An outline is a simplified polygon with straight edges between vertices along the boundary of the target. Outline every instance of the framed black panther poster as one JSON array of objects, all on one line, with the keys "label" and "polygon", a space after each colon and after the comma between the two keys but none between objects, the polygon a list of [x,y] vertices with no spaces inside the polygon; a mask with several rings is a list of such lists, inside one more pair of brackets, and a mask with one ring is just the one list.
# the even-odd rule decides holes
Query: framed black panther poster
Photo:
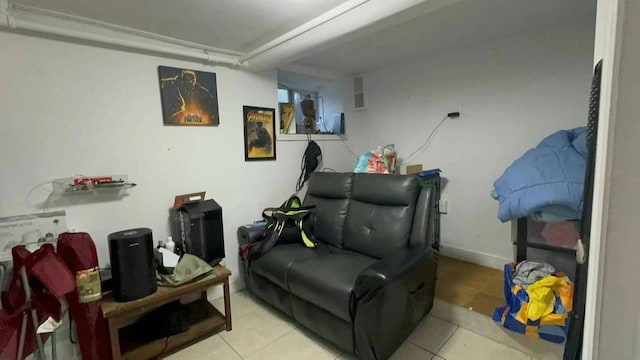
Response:
[{"label": "framed black panther poster", "polygon": [[245,161],[276,160],[275,117],[275,109],[249,106],[243,106],[243,112],[244,134],[244,141]]},{"label": "framed black panther poster", "polygon": [[193,126],[219,126],[219,111],[218,106],[216,74],[207,72],[162,66],[158,68],[164,125]]}]

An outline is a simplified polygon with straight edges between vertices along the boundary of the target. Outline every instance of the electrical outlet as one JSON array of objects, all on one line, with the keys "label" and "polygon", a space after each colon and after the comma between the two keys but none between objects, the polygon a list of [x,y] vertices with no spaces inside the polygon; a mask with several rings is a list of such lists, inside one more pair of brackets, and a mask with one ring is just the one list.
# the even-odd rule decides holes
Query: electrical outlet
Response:
[{"label": "electrical outlet", "polygon": [[442,214],[447,214],[448,212],[448,200],[446,199],[440,199],[439,202],[439,212]]}]

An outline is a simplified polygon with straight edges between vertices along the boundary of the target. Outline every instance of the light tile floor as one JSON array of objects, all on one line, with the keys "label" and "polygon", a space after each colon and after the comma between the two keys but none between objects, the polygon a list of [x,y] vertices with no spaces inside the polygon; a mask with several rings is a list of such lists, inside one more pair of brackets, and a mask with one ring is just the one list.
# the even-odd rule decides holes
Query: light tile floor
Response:
[{"label": "light tile floor", "polygon": [[[173,355],[167,359],[174,360],[197,360],[201,359],[232,360],[242,359],[255,360],[279,360],[298,359],[311,360],[336,359],[347,360],[356,359],[352,355],[344,353],[329,343],[301,328],[291,320],[245,292],[232,294],[233,331],[221,333]],[[506,360],[535,359],[532,355],[506,346],[429,314],[402,346],[393,355],[390,360],[466,360],[475,359]],[[224,307],[221,300],[215,300],[214,305],[220,309]]]},{"label": "light tile floor", "polygon": [[[496,305],[502,305],[502,272],[446,257],[440,257],[435,303],[430,315],[425,318],[393,356],[391,360],[477,360],[488,359],[493,360],[510,359],[557,360],[562,359],[563,346],[528,337],[505,330],[494,323],[490,317]],[[318,336],[302,328],[290,319],[245,292],[232,294],[233,331],[220,333],[169,357],[174,360],[189,360],[212,359],[219,360],[298,359],[309,360],[335,359],[348,360],[355,359],[352,355],[346,354]],[[79,360],[80,356],[77,347],[59,337],[58,359]],[[212,303],[222,311],[224,302],[220,299]],[[50,357],[50,347],[48,343],[46,352]]]},{"label": "light tile floor", "polygon": [[[420,323],[404,344],[393,354],[392,360],[423,360],[489,359],[494,360],[511,359],[558,360],[562,358],[563,346],[528,337],[505,330],[494,323],[490,318],[495,306],[502,304],[502,272],[449,258],[440,257],[438,273],[438,284],[434,306],[429,316]],[[260,359],[302,359],[306,360],[323,359],[355,359],[314,334],[302,328],[290,319],[245,292],[232,294],[233,331],[221,333],[173,355],[168,359],[213,359],[217,360]],[[66,340],[58,344],[58,358],[69,360],[80,360],[77,348]],[[213,303],[222,311],[223,304],[220,298]]]}]

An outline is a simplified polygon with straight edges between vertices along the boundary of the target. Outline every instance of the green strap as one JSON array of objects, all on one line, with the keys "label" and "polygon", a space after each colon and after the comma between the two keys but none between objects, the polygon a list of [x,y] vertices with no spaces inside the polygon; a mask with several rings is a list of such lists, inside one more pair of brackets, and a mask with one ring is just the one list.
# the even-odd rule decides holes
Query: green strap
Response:
[{"label": "green strap", "polygon": [[303,229],[303,225],[302,221],[299,221],[299,226],[301,233],[302,238],[304,243],[306,247],[311,248],[315,248],[316,246],[316,244],[310,240],[306,234]]}]

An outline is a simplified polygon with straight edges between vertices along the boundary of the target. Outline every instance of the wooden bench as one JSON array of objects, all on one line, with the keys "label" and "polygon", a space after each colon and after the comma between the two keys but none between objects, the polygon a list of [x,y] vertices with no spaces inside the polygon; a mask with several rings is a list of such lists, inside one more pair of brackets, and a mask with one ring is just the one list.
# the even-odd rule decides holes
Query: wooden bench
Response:
[{"label": "wooden bench", "polygon": [[[102,310],[104,317],[108,323],[111,343],[112,356],[114,360],[125,359],[139,360],[161,358],[187,347],[224,329],[228,331],[232,330],[229,291],[229,279],[231,272],[223,266],[217,264],[211,274],[197,281],[173,288],[159,286],[157,292],[149,296],[129,302],[117,302],[109,295],[105,296],[102,303]],[[163,305],[193,294],[201,294],[199,299],[186,305],[189,316],[190,327],[188,331],[172,336],[145,343],[137,342],[127,327],[133,324],[145,314]],[[225,315],[221,314],[207,299],[207,289],[223,284],[224,293]]]}]

